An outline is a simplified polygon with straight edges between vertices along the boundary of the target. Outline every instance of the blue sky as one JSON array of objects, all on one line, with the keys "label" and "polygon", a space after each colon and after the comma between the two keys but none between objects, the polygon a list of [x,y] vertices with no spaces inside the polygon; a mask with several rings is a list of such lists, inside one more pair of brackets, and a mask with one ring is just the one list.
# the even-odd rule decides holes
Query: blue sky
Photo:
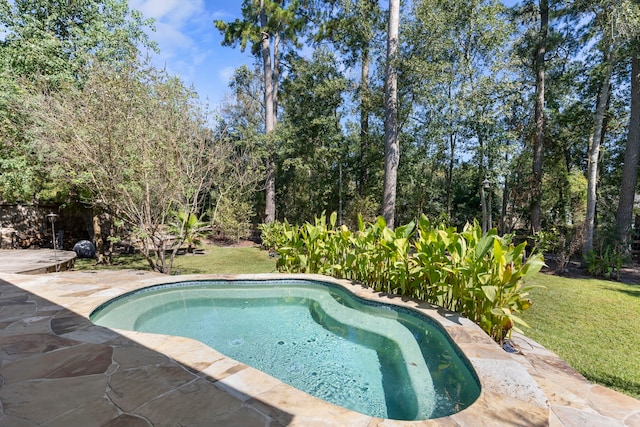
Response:
[{"label": "blue sky", "polygon": [[239,48],[221,46],[222,37],[213,24],[214,20],[230,21],[241,17],[241,8],[242,0],[129,0],[130,8],[139,10],[148,18],[154,18],[156,31],[149,35],[159,44],[160,54],[154,56],[154,63],[160,67],[165,67],[170,74],[180,76],[186,83],[194,86],[202,98],[208,98],[213,108],[220,103],[228,89],[228,83],[234,69],[243,64],[251,65],[254,61],[248,50],[242,53]]},{"label": "blue sky", "polygon": [[[238,47],[234,48],[221,45],[222,36],[214,26],[213,21],[219,19],[228,22],[241,17],[242,0],[130,0],[130,8],[140,10],[146,18],[155,18],[156,31],[149,35],[159,44],[160,54],[154,57],[155,64],[160,67],[165,67],[170,74],[180,76],[187,84],[193,85],[203,99],[208,99],[212,107],[218,105],[228,91],[228,84],[234,69],[244,64],[251,66],[255,60],[250,54],[248,48],[243,54]],[[506,5],[513,5],[517,0],[503,0]]]}]

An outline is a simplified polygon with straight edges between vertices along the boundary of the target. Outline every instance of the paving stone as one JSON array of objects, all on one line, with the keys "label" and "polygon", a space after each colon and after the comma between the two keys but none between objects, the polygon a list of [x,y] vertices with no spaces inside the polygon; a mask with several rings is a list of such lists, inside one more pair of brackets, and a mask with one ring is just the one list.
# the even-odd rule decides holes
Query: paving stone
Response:
[{"label": "paving stone", "polygon": [[[16,287],[11,283],[5,280],[0,279],[0,306],[8,303],[12,301],[20,303],[20,302],[24,302],[29,300],[29,295],[24,293],[22,289]],[[0,251],[0,255],[2,254]]]},{"label": "paving stone", "polygon": [[4,412],[7,416],[19,417],[33,421],[38,424],[42,424],[63,414],[93,402],[99,396],[104,396],[107,384],[107,378],[104,374],[60,379],[27,381],[3,385],[0,389],[0,401],[2,401]]},{"label": "paving stone", "polygon": [[615,391],[599,385],[594,385],[591,389],[588,399],[589,402],[592,407],[601,414],[605,416],[620,419],[625,419],[630,415],[639,411],[640,411],[640,406],[637,400]]},{"label": "paving stone", "polygon": [[282,382],[262,372],[252,368],[247,368],[225,378],[217,382],[217,386],[225,390],[231,394],[244,401],[249,399],[253,396],[257,396],[283,383]]},{"label": "paving stone", "polygon": [[[372,417],[357,413],[321,400],[300,391],[286,384],[281,384],[266,391],[246,402],[251,406],[257,405],[264,412],[263,404],[272,409],[270,416],[282,425],[320,425],[330,420],[335,426],[367,426]],[[295,405],[295,415],[277,408],[291,407]],[[295,423],[291,423],[295,419]]]},{"label": "paving stone", "polygon": [[12,383],[34,379],[56,378],[79,377],[105,373],[112,363],[112,351],[111,347],[91,344],[82,344],[56,351],[32,356],[4,364],[0,368],[0,373],[7,383]]},{"label": "paving stone", "polygon": [[175,364],[168,364],[159,366],[145,366],[137,368],[124,370],[118,370],[112,374],[109,380],[110,389],[108,395],[114,403],[120,407],[126,412],[131,412],[142,405],[162,395],[185,385],[193,381],[197,377]]},{"label": "paving stone", "polygon": [[[460,424],[450,417],[440,418],[433,420],[425,420],[420,422],[420,427],[460,427]],[[407,427],[407,423],[411,427],[411,422],[376,418],[371,420],[367,427]]]},{"label": "paving stone", "polygon": [[37,427],[41,425],[31,420],[18,417],[10,416],[0,417],[0,426],[7,427]]},{"label": "paving stone", "polygon": [[276,427],[281,425],[273,420],[267,419],[262,415],[248,408],[242,408],[237,411],[217,417],[211,419],[202,423],[196,424],[203,427],[214,426],[232,426],[255,427]]},{"label": "paving stone", "polygon": [[472,410],[466,410],[452,415],[451,418],[458,422],[460,426],[511,426],[544,427],[548,426],[549,414],[549,409],[525,404],[520,400],[511,398],[506,395],[483,391],[480,398],[471,406]]},{"label": "paving stone", "polygon": [[226,358],[215,362],[205,369],[204,368],[203,373],[207,375],[216,380],[220,380],[248,368],[248,366],[241,363],[228,358]]},{"label": "paving stone", "polygon": [[[208,381],[201,379],[167,393],[143,406],[135,412],[152,421],[154,426],[187,425],[201,426],[214,425],[234,425],[243,426],[247,424],[214,424],[213,420],[222,416],[234,414],[240,411],[250,413],[245,417],[237,416],[253,422],[248,425],[265,425],[265,418],[249,408],[243,408],[242,402],[216,387]],[[255,420],[261,419],[261,424],[255,424]],[[181,404],[189,401],[188,405]]]},{"label": "paving stone", "polygon": [[556,375],[548,377],[544,376],[544,372],[533,375],[536,381],[545,391],[547,398],[552,405],[573,407],[579,409],[584,409],[589,408],[589,403],[583,393],[579,393],[579,390],[586,391],[591,386],[581,381],[578,383],[574,378],[563,378]]},{"label": "paving stone", "polygon": [[0,346],[7,354],[14,355],[18,354],[23,355],[29,355],[46,353],[60,349],[74,346],[80,344],[78,341],[62,338],[46,333],[32,333],[23,335],[11,335],[7,337],[0,337]]},{"label": "paving stone", "polygon": [[113,349],[113,361],[119,365],[120,369],[127,369],[145,366],[153,366],[163,364],[167,364],[170,360],[167,356],[159,352],[142,347],[121,347]]},{"label": "paving stone", "polygon": [[630,427],[640,427],[640,412],[637,412],[633,414],[624,419],[624,422],[625,426]]},{"label": "paving stone", "polygon": [[35,314],[37,310],[37,306],[33,303],[27,303],[11,304],[0,306],[0,319],[3,319],[3,322],[15,321],[16,320],[21,320],[22,318],[31,316]]},{"label": "paving stone", "polygon": [[[86,403],[48,422],[46,427],[93,426],[98,426],[106,424],[110,422],[115,418],[121,415],[121,411],[109,400],[103,396]],[[147,427],[148,423],[143,426]]]},{"label": "paving stone", "polygon": [[77,315],[69,313],[65,311],[65,313],[56,317],[51,320],[51,329],[54,334],[58,335],[62,335],[70,332],[76,330],[82,326],[82,323],[88,323],[87,327],[91,325],[91,323]]},{"label": "paving stone", "polygon": [[450,327],[446,327],[445,329],[454,342],[460,344],[465,344],[469,343],[474,344],[481,344],[490,345],[495,347],[495,343],[487,334],[483,334],[481,331],[471,330],[467,328],[460,326],[454,326]]},{"label": "paving stone", "polygon": [[215,362],[226,358],[227,357],[201,342],[196,340],[183,337],[170,337],[158,346],[154,348],[161,352],[170,352],[173,359],[197,371],[202,371]]},{"label": "paving stone", "polygon": [[37,316],[26,317],[14,322],[9,326],[6,329],[7,334],[23,335],[33,333],[50,333],[50,324],[51,316],[44,316],[37,312]]},{"label": "paving stone", "polygon": [[[537,406],[546,410],[548,407],[548,402],[546,397],[535,381],[526,370],[518,363],[512,360],[508,361],[502,360],[480,359],[473,359],[475,369],[478,375],[481,379],[481,385],[483,390],[491,393],[502,393],[510,399]],[[498,376],[489,374],[497,372],[502,374]]]},{"label": "paving stone", "polygon": [[56,313],[60,311],[64,310],[64,307],[57,305],[45,305],[43,306],[38,308],[38,314],[49,313]]},{"label": "paving stone", "polygon": [[103,424],[99,427],[154,427],[151,423],[144,419],[139,417],[127,414],[123,414],[118,416],[118,417]]},{"label": "paving stone", "polygon": [[556,406],[552,406],[551,409],[565,427],[581,427],[585,426],[604,427],[623,427],[624,425],[621,421],[599,415],[593,411],[578,410],[574,408]]},{"label": "paving stone", "polygon": [[102,327],[100,326],[92,325],[80,329],[72,330],[66,333],[59,335],[62,337],[86,343],[103,344],[110,345],[114,343],[114,340],[121,338],[119,334],[107,328]]}]

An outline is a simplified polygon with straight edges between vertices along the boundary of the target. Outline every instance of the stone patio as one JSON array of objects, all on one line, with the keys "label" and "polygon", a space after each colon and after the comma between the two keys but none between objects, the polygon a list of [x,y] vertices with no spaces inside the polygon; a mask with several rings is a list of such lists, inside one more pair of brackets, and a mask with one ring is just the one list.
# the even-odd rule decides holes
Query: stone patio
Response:
[{"label": "stone patio", "polygon": [[184,338],[109,329],[93,325],[87,317],[95,307],[117,295],[145,286],[181,280],[211,278],[215,276],[189,276],[171,277],[141,271],[107,271],[103,272],[69,272],[41,275],[0,274],[0,426],[244,426],[476,426],[480,425],[623,426],[640,426],[640,401],[588,382],[558,357],[531,340],[518,336],[515,341],[522,349],[522,356],[505,353],[473,324],[451,313],[444,313],[433,307],[397,297],[378,294],[356,284],[326,278],[362,296],[418,309],[441,323],[467,356],[481,379],[482,394],[471,407],[450,417],[418,422],[403,422],[373,418],[327,403],[291,387],[261,372],[235,361],[196,341]]}]

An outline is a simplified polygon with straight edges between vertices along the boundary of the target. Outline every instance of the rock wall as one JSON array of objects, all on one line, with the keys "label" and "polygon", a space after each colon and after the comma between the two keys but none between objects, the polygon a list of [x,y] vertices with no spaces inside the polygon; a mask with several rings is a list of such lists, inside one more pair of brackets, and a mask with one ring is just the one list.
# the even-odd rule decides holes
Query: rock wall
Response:
[{"label": "rock wall", "polygon": [[53,248],[53,234],[52,225],[46,215],[53,213],[58,215],[54,224],[56,239],[56,248],[70,250],[77,241],[85,239],[92,240],[93,232],[91,210],[81,206],[62,207],[55,205],[36,205],[0,204],[0,249],[37,248]]}]

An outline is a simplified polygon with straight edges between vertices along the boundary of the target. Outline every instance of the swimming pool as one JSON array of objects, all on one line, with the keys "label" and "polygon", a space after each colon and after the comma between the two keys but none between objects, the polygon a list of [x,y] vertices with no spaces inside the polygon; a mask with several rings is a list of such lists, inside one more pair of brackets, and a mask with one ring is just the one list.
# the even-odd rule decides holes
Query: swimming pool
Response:
[{"label": "swimming pool", "polygon": [[324,282],[305,280],[229,281],[183,282],[153,286],[128,293],[103,304],[91,314],[91,320],[96,324],[108,327],[189,337],[200,341],[232,358],[262,371],[314,396],[355,411],[376,417],[406,420],[416,420],[446,416],[464,409],[476,400],[480,392],[478,379],[467,361],[441,328],[426,317],[406,308],[363,300],[342,289]]}]

